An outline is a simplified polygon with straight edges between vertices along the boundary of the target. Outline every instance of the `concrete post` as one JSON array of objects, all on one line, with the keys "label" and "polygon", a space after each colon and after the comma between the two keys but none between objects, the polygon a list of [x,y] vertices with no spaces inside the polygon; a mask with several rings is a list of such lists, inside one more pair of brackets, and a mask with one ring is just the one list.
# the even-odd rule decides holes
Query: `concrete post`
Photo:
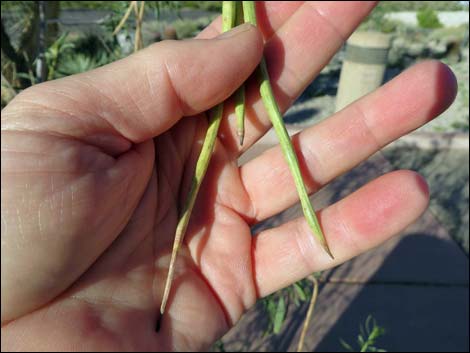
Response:
[{"label": "concrete post", "polygon": [[390,45],[390,36],[379,32],[356,32],[351,35],[346,44],[346,52],[341,71],[336,100],[336,111],[339,111],[347,105],[380,86],[382,83],[386,67],[388,52]]}]

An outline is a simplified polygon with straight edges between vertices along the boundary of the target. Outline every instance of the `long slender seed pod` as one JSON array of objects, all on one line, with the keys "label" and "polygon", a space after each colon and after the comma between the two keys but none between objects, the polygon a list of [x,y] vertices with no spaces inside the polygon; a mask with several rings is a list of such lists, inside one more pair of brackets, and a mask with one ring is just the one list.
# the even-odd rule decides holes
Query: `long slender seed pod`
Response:
[{"label": "long slender seed pod", "polygon": [[245,134],[245,86],[244,84],[238,88],[234,95],[235,101],[235,110],[237,121],[236,119],[237,130],[237,134],[239,141],[240,146],[244,146],[243,145]]},{"label": "long slender seed pod", "polygon": [[[196,164],[195,173],[192,179],[191,187],[184,205],[181,211],[179,220],[177,225],[171,258],[160,311],[162,315],[164,314],[174,276],[176,258],[184,237],[195,202],[198,192],[207,170],[211,158],[223,113],[223,108],[224,104],[220,102],[211,112],[209,122],[209,126],[203,144],[201,151]],[[235,26],[235,17],[236,9],[234,1],[223,1],[223,32],[227,31]]]},{"label": "long slender seed pod", "polygon": [[223,1],[222,4],[222,32],[225,32],[235,27],[236,23],[236,1]]},{"label": "long slender seed pod", "polygon": [[[243,144],[245,132],[245,86],[243,83],[237,90],[234,95],[235,101],[236,127],[237,125],[237,135],[239,138],[239,143],[241,147]],[[244,24],[243,7],[241,1],[236,1],[236,25]]]},{"label": "long slender seed pod", "polygon": [[[284,123],[271,86],[265,58],[263,57],[259,66],[258,71],[260,82],[260,93],[263,102],[276,133],[280,141],[281,148],[288,165],[293,176],[302,207],[304,215],[313,233],[318,239],[323,248],[331,258],[334,258],[329,248],[309,199],[307,191],[304,183],[302,177],[297,157],[292,143]],[[256,26],[257,24],[254,1],[243,1],[243,9],[245,21]]]}]

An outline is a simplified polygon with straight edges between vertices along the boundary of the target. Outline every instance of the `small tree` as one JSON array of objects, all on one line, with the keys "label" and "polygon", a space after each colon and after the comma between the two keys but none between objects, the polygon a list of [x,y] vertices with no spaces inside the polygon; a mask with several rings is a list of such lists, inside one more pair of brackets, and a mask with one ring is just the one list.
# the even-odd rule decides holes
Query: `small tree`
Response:
[{"label": "small tree", "polygon": [[428,29],[432,29],[439,28],[443,26],[434,10],[428,7],[426,7],[418,12],[417,15],[418,25],[422,28]]}]

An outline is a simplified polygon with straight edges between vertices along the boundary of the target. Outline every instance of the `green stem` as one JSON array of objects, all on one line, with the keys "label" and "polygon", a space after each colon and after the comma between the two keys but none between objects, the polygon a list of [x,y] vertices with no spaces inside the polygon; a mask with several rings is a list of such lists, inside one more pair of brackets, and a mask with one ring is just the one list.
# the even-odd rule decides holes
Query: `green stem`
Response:
[{"label": "green stem", "polygon": [[[271,86],[265,58],[263,57],[259,66],[260,86],[260,93],[264,104],[276,133],[280,141],[281,148],[294,179],[304,215],[314,235],[316,236],[323,248],[332,259],[333,257],[324,236],[310,201],[301,173],[297,157],[293,145],[283,121],[283,119],[279,109]],[[246,22],[257,25],[255,6],[254,1],[243,1],[243,9]]]},{"label": "green stem", "polygon": [[239,87],[235,93],[235,110],[237,121],[236,119],[237,131],[237,135],[239,138],[239,143],[241,147],[244,141],[245,131],[245,88],[244,84]]},{"label": "green stem", "polygon": [[[223,114],[223,108],[224,104],[221,103],[211,110],[209,125],[200,154],[197,161],[194,175],[192,179],[190,190],[180,215],[175,234],[172,253],[160,311],[162,315],[164,314],[174,276],[176,258],[184,237],[195,202],[196,198],[210,162],[215,144],[220,124]],[[223,32],[227,31],[234,27],[235,23],[236,3],[233,1],[223,1]]]},{"label": "green stem", "polygon": [[[243,83],[237,90],[234,95],[235,101],[235,109],[236,119],[237,133],[239,140],[240,146],[244,145],[243,144],[245,132],[245,86]],[[244,21],[242,1],[236,1],[236,25],[241,25]]]}]

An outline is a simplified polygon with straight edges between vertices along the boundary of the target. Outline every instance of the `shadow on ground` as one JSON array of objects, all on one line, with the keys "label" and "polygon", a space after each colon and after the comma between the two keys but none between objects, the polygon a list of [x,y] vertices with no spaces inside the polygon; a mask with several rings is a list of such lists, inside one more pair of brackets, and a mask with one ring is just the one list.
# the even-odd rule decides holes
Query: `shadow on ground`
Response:
[{"label": "shadow on ground", "polygon": [[[468,351],[468,317],[469,313],[468,300],[468,259],[464,256],[454,256],[456,248],[452,241],[436,238],[432,234],[412,233],[405,235],[366,284],[350,279],[348,272],[356,273],[355,268],[342,266],[330,272],[320,287],[317,307],[305,343],[306,351],[343,351],[340,339],[355,345],[360,326],[368,315],[372,315],[382,327],[386,328],[386,335],[378,340],[377,346],[388,351]],[[307,303],[298,308],[291,306],[280,335],[261,337],[267,326],[267,320],[260,304],[243,318],[239,329],[233,330],[224,340],[224,346],[226,351],[295,351],[307,307]],[[334,273],[340,269],[339,277]]]},{"label": "shadow on ground", "polygon": [[[335,307],[336,303],[332,301],[328,295],[329,287],[334,287],[340,296],[354,297],[328,331],[315,346],[315,351],[332,351],[341,350],[339,338],[351,343],[356,341],[359,327],[370,313],[386,331],[386,335],[379,339],[377,347],[392,351],[468,351],[468,318],[469,314],[468,299],[468,261],[464,256],[454,257],[455,245],[449,241],[438,239],[429,234],[421,233],[412,233],[403,238],[372,277],[365,286],[353,283],[326,283],[320,294],[322,308]],[[429,277],[428,272],[433,272],[434,279]],[[313,327],[312,334],[318,331]],[[322,315],[319,311],[317,318]]]},{"label": "shadow on ground", "polygon": [[[359,327],[370,313],[388,332],[376,345],[389,351],[468,351],[468,295],[468,258],[450,237],[448,230],[440,224],[429,209],[421,218],[398,236],[375,249],[323,274],[317,306],[305,343],[306,351],[342,351],[340,339],[353,344],[359,332]],[[465,169],[464,161],[457,155],[444,154],[438,151],[428,151],[422,155],[416,154],[416,149],[408,155],[404,149],[393,149],[387,156],[393,160],[393,165],[379,153],[330,184],[312,198],[316,209],[322,208],[339,200],[378,176],[397,168],[407,168],[418,170],[430,179],[431,193],[450,195],[457,195],[459,191],[440,190],[439,185],[447,189],[446,182],[460,185],[460,191],[464,190],[468,179],[468,167],[466,173],[456,169]],[[282,331],[278,336],[262,336],[267,326],[266,315],[260,302],[243,317],[240,323],[223,338],[225,351],[295,351],[308,303],[298,307],[290,306]],[[301,215],[299,204],[254,227],[253,233],[276,226]]]}]

